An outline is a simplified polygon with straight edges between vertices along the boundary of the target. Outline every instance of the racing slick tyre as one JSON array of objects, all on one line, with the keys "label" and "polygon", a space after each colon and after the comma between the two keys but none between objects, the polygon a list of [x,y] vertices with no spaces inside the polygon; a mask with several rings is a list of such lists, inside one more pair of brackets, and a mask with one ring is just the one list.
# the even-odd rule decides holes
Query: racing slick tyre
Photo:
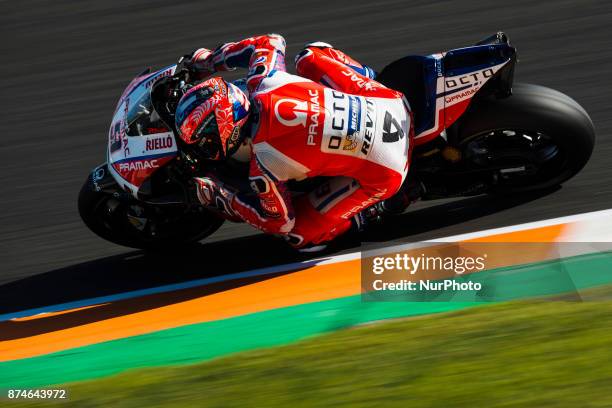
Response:
[{"label": "racing slick tyre", "polygon": [[536,85],[518,83],[513,86],[512,95],[501,99],[490,97],[475,101],[457,125],[458,144],[461,148],[465,159],[469,160],[475,165],[494,169],[491,193],[504,194],[544,189],[559,185],[577,174],[587,163],[594,149],[595,135],[593,123],[584,109],[575,101],[565,94],[552,89]]},{"label": "racing slick tyre", "polygon": [[92,232],[104,239],[119,245],[140,249],[151,250],[170,247],[177,249],[184,248],[214,233],[223,224],[224,219],[202,208],[201,211],[187,211],[185,206],[174,204],[152,205],[128,199],[119,195],[103,191],[97,191],[90,175],[80,190],[78,201],[78,210],[83,221]]}]

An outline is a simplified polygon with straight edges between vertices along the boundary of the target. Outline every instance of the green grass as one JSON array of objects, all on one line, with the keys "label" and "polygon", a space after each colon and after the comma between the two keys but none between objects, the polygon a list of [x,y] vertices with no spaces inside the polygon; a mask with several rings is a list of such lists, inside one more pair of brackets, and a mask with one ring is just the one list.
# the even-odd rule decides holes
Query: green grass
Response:
[{"label": "green grass", "polygon": [[67,385],[71,403],[82,407],[156,407],[160,406],[265,407],[339,406],[458,407],[612,407],[612,302],[608,301],[610,289],[591,292],[592,302],[516,302],[468,309],[463,311],[367,325],[316,337],[286,346],[242,353],[196,365],[136,370],[103,379]]}]

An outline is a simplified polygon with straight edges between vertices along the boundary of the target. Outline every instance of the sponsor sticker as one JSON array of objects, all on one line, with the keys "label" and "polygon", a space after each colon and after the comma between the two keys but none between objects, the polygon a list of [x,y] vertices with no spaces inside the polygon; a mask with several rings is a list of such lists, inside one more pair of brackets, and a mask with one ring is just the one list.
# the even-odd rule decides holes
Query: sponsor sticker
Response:
[{"label": "sponsor sticker", "polygon": [[119,170],[122,174],[134,171],[147,170],[159,167],[157,159],[152,159],[148,160],[138,160],[126,162],[119,163]]},{"label": "sponsor sticker", "polygon": [[168,136],[152,138],[147,139],[145,145],[146,151],[152,151],[164,149],[168,149],[173,147],[174,139],[170,134]]}]

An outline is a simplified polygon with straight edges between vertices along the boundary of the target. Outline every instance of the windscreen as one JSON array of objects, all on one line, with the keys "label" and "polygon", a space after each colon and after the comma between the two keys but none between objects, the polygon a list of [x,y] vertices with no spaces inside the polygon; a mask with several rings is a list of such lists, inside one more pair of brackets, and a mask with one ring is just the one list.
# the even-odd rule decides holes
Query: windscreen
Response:
[{"label": "windscreen", "polygon": [[127,136],[140,136],[168,132],[169,130],[159,116],[153,107],[151,96],[148,88],[143,87],[139,95],[131,95],[126,119],[127,127]]}]

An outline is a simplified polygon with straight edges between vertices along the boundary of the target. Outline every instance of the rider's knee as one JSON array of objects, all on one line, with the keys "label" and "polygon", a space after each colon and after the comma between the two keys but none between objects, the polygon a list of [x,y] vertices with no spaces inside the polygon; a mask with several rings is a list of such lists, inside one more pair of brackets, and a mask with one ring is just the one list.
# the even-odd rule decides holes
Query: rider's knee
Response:
[{"label": "rider's knee", "polygon": [[305,49],[310,47],[319,48],[319,49],[324,48],[332,48],[334,47],[330,44],[325,42],[320,41],[316,41],[316,42],[309,43],[305,45]]},{"label": "rider's knee", "polygon": [[295,66],[299,69],[300,62],[304,60],[323,49],[333,48],[333,46],[328,43],[317,41],[318,42],[307,43],[304,47],[296,56],[294,62],[295,62]]}]

